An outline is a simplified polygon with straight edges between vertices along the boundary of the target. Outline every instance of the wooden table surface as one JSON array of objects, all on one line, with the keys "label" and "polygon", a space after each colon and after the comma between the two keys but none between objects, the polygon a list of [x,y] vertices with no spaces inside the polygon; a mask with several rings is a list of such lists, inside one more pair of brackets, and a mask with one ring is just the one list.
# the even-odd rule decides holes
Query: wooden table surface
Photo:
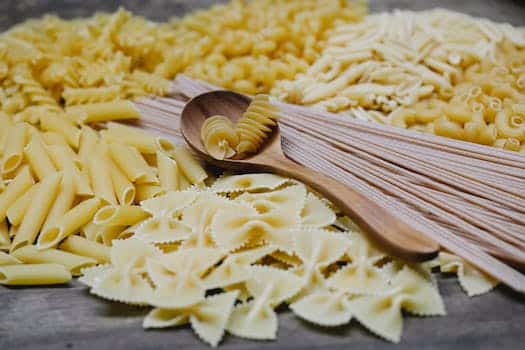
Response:
[{"label": "wooden table surface", "polygon": [[[221,349],[348,349],[459,349],[514,350],[525,348],[525,298],[504,287],[499,287],[490,294],[470,299],[461,290],[454,277],[439,277],[439,285],[448,313],[446,317],[430,318],[405,317],[402,342],[396,346],[371,335],[353,320],[350,325],[333,329],[322,329],[303,322],[289,312],[280,313],[278,339],[272,342],[247,341],[226,334]],[[10,288],[0,287],[0,350],[21,349],[168,349],[207,348],[188,327],[151,331],[144,331],[141,326],[142,320],[148,310],[109,302],[90,296],[86,288],[76,281],[66,287],[28,288]],[[204,7],[214,2],[209,0],[188,0],[184,1],[154,0],[149,1],[133,0],[121,1],[104,0],[0,0],[0,31],[29,17],[37,17],[50,11],[68,17],[89,15],[98,10],[112,11],[121,4],[133,11],[159,21],[189,11],[194,8]],[[402,8],[417,10],[439,6],[518,25],[525,25],[525,2],[518,0],[444,0],[440,1],[404,0],[371,0],[371,11],[381,11]]]}]

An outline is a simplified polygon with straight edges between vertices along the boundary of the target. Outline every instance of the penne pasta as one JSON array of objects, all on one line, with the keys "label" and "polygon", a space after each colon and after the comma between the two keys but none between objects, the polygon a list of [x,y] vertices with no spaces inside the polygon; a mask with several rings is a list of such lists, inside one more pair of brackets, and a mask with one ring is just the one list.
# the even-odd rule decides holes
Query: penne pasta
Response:
[{"label": "penne pasta", "polygon": [[76,194],[80,196],[91,196],[94,194],[90,184],[89,177],[86,172],[80,170],[75,163],[75,158],[70,156],[68,149],[69,149],[69,145],[52,145],[47,147],[52,160],[57,168],[65,173],[72,174],[72,177]]},{"label": "penne pasta", "polygon": [[82,202],[65,213],[61,218],[57,220],[44,231],[42,231],[38,239],[37,245],[39,249],[44,249],[56,246],[61,241],[68,236],[77,232],[81,228],[90,222],[101,205],[101,200],[97,198],[93,198]]},{"label": "penne pasta", "polygon": [[[7,223],[4,219],[3,221],[0,221],[0,250],[8,250],[11,244],[11,240],[9,234]],[[5,253],[0,252],[0,255]]]},{"label": "penne pasta", "polygon": [[58,249],[82,256],[88,257],[93,259],[100,263],[108,263],[110,260],[110,248],[104,245],[77,235],[70,235],[63,241]]},{"label": "penne pasta", "polygon": [[149,154],[154,154],[158,149],[156,138],[152,135],[140,129],[118,123],[111,122],[107,124],[107,130],[102,131],[101,134],[110,142],[119,142],[136,148],[139,152]]},{"label": "penne pasta", "polygon": [[39,285],[62,284],[69,282],[72,278],[71,274],[64,266],[57,264],[26,264],[22,265],[18,265],[0,266],[0,284],[9,285]]},{"label": "penne pasta", "polygon": [[80,275],[83,268],[94,266],[98,263],[95,259],[56,249],[49,249],[41,250],[33,245],[27,245],[13,252],[12,256],[24,263],[31,264],[45,264],[52,263],[61,265],[70,271],[73,276]]},{"label": "penne pasta", "polygon": [[106,102],[87,104],[68,107],[66,110],[67,113],[75,116],[75,118],[83,123],[88,123],[117,120],[140,119],[140,114],[137,108],[129,101],[113,101],[111,102]]},{"label": "penne pasta", "polygon": [[111,242],[119,236],[121,232],[125,230],[127,226],[102,226],[91,222],[85,226],[81,231],[85,238],[89,240],[94,242],[101,243],[107,246],[111,246]]},{"label": "penne pasta", "polygon": [[27,138],[27,124],[23,123],[19,123],[10,127],[7,133],[1,166],[1,173],[6,174],[12,172],[19,167],[22,162],[23,158],[23,153]]},{"label": "penne pasta", "polygon": [[50,131],[55,132],[63,136],[69,145],[75,148],[79,148],[80,136],[81,131],[76,127],[74,123],[66,118],[61,117],[57,115],[45,115],[40,118],[40,127],[45,131]]},{"label": "penne pasta", "polygon": [[144,184],[138,184],[136,187],[136,199],[138,202],[159,196],[166,193],[166,192],[162,187],[158,185]]},{"label": "penne pasta", "polygon": [[18,229],[11,246],[11,251],[14,251],[26,245],[31,244],[35,241],[36,237],[42,226],[53,204],[58,193],[61,181],[62,175],[61,173],[56,173],[46,178],[41,182],[32,202],[26,212],[25,217]]},{"label": "penne pasta", "polygon": [[35,184],[21,196],[8,208],[7,213],[7,217],[11,225],[19,226],[23,219],[28,208],[33,201],[34,197],[38,190],[39,184]]},{"label": "penne pasta", "polygon": [[141,154],[138,152],[136,148],[122,144],[116,143],[111,143],[109,146],[111,157],[131,182],[138,183],[158,183],[158,179]]},{"label": "penne pasta", "polygon": [[62,178],[61,183],[57,197],[52,206],[42,227],[41,232],[45,232],[60,219],[61,219],[66,212],[72,208],[75,198],[75,191],[73,179],[72,174],[64,171]]},{"label": "penne pasta", "polygon": [[50,175],[56,172],[56,170],[46,150],[39,134],[34,134],[31,139],[29,143],[24,149],[24,154],[31,168],[36,175],[37,179],[41,180]]},{"label": "penne pasta", "polygon": [[117,203],[111,177],[107,175],[111,174],[111,161],[105,153],[105,149],[99,145],[97,152],[87,158],[88,170],[93,190],[96,196],[106,202],[106,203],[116,205]]},{"label": "penne pasta", "polygon": [[12,120],[11,119],[8,115],[1,111],[0,112],[0,159],[2,158],[1,157],[4,153],[6,145],[7,137],[9,134],[9,130],[13,124]]},{"label": "penne pasta", "polygon": [[179,179],[180,175],[177,163],[163,152],[157,151],[156,155],[157,161],[158,173],[160,185],[165,191],[174,191],[179,190]]},{"label": "penne pasta", "polygon": [[185,146],[176,146],[173,150],[172,154],[176,161],[179,168],[185,176],[192,184],[199,185],[203,183],[208,176],[203,168],[199,162],[193,157]]},{"label": "penne pasta", "polygon": [[[83,164],[78,155],[76,154],[63,136],[55,132],[45,132],[41,134],[42,138],[47,147],[49,153],[49,146],[57,146],[64,151],[69,159],[73,160],[74,164],[80,169],[82,168]],[[58,166],[54,160],[52,159],[56,166]]]},{"label": "penne pasta", "polygon": [[0,266],[13,265],[14,265],[22,264],[23,263],[11,255],[8,254],[4,252],[0,252]]},{"label": "penne pasta", "polygon": [[10,183],[2,193],[0,193],[0,221],[4,220],[6,216],[8,208],[33,185],[34,181],[31,175],[28,167],[24,167]]},{"label": "penne pasta", "polygon": [[131,205],[135,199],[136,191],[134,186],[128,179],[112,161],[110,167],[112,184],[119,203],[121,205]]},{"label": "penne pasta", "polygon": [[101,208],[96,214],[94,218],[93,222],[98,225],[111,226],[130,226],[135,224],[147,218],[150,215],[139,206],[133,206],[129,205],[123,206],[113,206],[109,205]]},{"label": "penne pasta", "polygon": [[87,162],[87,161],[93,152],[96,148],[99,141],[99,137],[96,131],[91,128],[91,127],[84,125],[81,130],[80,138],[79,155],[83,162]]}]

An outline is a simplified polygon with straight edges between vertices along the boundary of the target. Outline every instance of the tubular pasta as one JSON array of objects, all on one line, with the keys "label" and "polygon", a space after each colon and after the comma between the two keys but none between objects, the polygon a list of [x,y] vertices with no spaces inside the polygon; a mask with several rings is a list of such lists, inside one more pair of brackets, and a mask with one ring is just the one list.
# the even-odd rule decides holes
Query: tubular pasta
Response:
[{"label": "tubular pasta", "polygon": [[124,225],[129,226],[133,225],[145,219],[150,215],[139,206],[126,205],[116,206],[109,205],[101,208],[97,211],[93,219],[93,222],[98,225],[111,226],[120,226]]},{"label": "tubular pasta", "polygon": [[0,284],[9,285],[39,285],[62,284],[69,282],[72,278],[70,273],[64,266],[57,264],[26,264],[22,265],[18,265],[0,266]]},{"label": "tubular pasta", "polygon": [[83,268],[96,265],[96,260],[56,249],[39,250],[34,245],[27,245],[13,252],[12,255],[19,260],[25,263],[32,264],[44,264],[53,263],[62,265],[70,271],[73,276],[80,275]]},{"label": "tubular pasta", "polygon": [[15,237],[11,246],[11,251],[15,251],[17,249],[29,244],[33,244],[47,216],[58,193],[60,182],[63,174],[57,173],[44,179],[40,184],[33,200],[29,206],[23,220],[18,229]]},{"label": "tubular pasta", "polygon": [[7,133],[5,150],[3,152],[2,165],[1,170],[2,174],[10,173],[11,172],[18,168],[22,161],[23,157],[23,149],[26,143],[27,135],[27,127],[25,123],[20,123],[10,127]]},{"label": "tubular pasta", "polygon": [[59,249],[65,251],[81,256],[88,257],[94,259],[98,264],[108,263],[110,260],[110,249],[104,245],[87,239],[76,235],[70,235],[60,244]]},{"label": "tubular pasta", "polygon": [[119,167],[131,182],[144,183],[158,183],[158,179],[137,149],[126,145],[115,143],[111,143],[109,146],[109,150],[112,158]]},{"label": "tubular pasta", "polygon": [[187,179],[194,185],[201,185],[208,176],[203,168],[199,162],[192,157],[187,148],[183,146],[177,146],[172,150],[172,155],[175,159],[179,168]]},{"label": "tubular pasta", "polygon": [[141,117],[137,108],[129,101],[114,101],[110,102],[105,102],[86,104],[68,107],[65,112],[74,116],[84,123],[90,123],[106,121],[121,120],[140,119]]}]

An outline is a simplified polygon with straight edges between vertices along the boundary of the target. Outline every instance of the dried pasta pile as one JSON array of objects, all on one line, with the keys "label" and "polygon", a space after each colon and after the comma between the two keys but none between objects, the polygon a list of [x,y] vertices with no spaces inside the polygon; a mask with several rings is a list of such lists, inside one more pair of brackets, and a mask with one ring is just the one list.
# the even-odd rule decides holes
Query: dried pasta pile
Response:
[{"label": "dried pasta pile", "polygon": [[[516,149],[523,146],[519,127],[524,110],[520,103],[523,78],[520,70],[521,48],[516,28],[486,22],[488,30],[472,29],[449,49],[440,38],[447,33],[419,30],[413,43],[427,49],[404,67],[398,60],[414,58],[398,41],[411,33],[408,25],[433,14],[396,14],[393,29],[383,25],[378,39],[373,27],[384,22],[373,16],[354,26],[347,26],[363,14],[363,6],[341,1],[231,1],[165,24],[155,24],[125,11],[68,21],[51,16],[26,22],[0,36],[0,285],[66,284],[74,275],[91,288],[94,295],[114,301],[155,307],[143,321],[146,329],[190,324],[200,338],[215,347],[226,332],[249,339],[275,339],[278,326],[276,309],[285,303],[300,318],[321,326],[341,326],[354,318],[374,333],[395,343],[401,339],[403,311],[418,316],[442,315],[446,312],[430,269],[457,273],[462,287],[470,296],[490,291],[497,283],[456,256],[443,252],[435,262],[409,266],[381,252],[353,222],[297,181],[269,174],[224,175],[215,180],[184,147],[140,129],[111,121],[141,118],[138,105],[126,100],[150,94],[163,95],[172,91],[169,80],[180,71],[235,90],[250,93],[268,92],[278,80],[288,79],[273,91],[294,102],[318,104],[335,111],[360,106],[376,112],[365,112],[410,127],[457,131],[456,138],[477,131],[498,136],[485,142]],[[360,39],[379,45],[350,52],[343,44]],[[482,30],[490,45],[473,49],[469,37]],[[443,23],[460,25],[468,18],[446,13]],[[391,39],[400,49],[394,52],[382,39],[386,32],[400,37]],[[439,28],[440,19],[433,19],[424,28]],[[335,86],[346,95],[325,95]],[[339,66],[329,55],[341,55]],[[369,95],[375,89],[392,93]],[[364,69],[362,59],[374,58]],[[298,71],[306,74],[291,82]],[[490,58],[505,65],[492,65]],[[433,118],[442,111],[447,117]]]},{"label": "dried pasta pile", "polygon": [[329,111],[347,113],[354,117],[454,138],[504,148],[509,150],[525,152],[525,29],[440,9],[422,12],[398,11],[367,16],[361,23],[339,25],[330,35],[322,55],[308,70],[291,81],[278,82],[272,93],[286,101],[322,108]]},{"label": "dried pasta pile", "polygon": [[[470,295],[488,292],[497,283],[453,255],[442,253],[439,261],[420,265],[406,265],[388,256],[372,244],[350,219],[336,214],[336,210],[296,181],[270,174],[226,175],[214,180],[184,147],[172,145],[169,141],[133,127],[111,122],[101,125],[98,131],[88,126],[50,129],[12,120],[7,115],[0,115],[0,153],[2,157],[2,177],[0,181],[0,284],[13,285],[65,284],[77,275],[99,297],[121,302],[155,307],[143,322],[146,328],[170,327],[190,323],[201,339],[216,346],[226,330],[233,335],[253,339],[275,339],[277,331],[276,307],[286,303],[298,317],[318,325],[335,326],[347,324],[353,317],[381,337],[396,342],[401,339],[403,311],[418,315],[443,315],[444,307],[430,270],[435,265],[448,272],[457,272],[462,285]],[[393,316],[388,323],[381,321],[386,314]]]},{"label": "dried pasta pile", "polygon": [[133,98],[148,95],[166,95],[171,91],[170,79],[182,72],[230,88],[249,93],[268,92],[276,80],[293,78],[297,72],[303,72],[319,55],[323,47],[326,32],[337,24],[360,19],[365,12],[365,6],[337,0],[263,1],[235,1],[193,13],[165,24],[157,24],[122,9],[112,14],[98,14],[86,19],[63,20],[55,16],[46,16],[41,19],[27,21],[14,27],[0,36],[0,106],[5,113],[18,115],[18,120],[27,120],[35,115],[61,113],[62,107]]}]

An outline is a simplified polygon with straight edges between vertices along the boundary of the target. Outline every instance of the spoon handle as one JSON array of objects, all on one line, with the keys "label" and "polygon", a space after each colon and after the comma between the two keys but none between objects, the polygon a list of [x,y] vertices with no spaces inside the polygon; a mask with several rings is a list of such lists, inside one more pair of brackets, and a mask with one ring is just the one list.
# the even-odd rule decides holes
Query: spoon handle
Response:
[{"label": "spoon handle", "polygon": [[344,185],[336,180],[298,164],[286,158],[275,157],[265,163],[265,168],[274,172],[300,180],[323,195],[337,206],[347,215],[353,219],[380,244],[397,257],[410,261],[425,261],[433,258],[439,253],[439,244],[391,214],[391,213],[359,191]]}]

